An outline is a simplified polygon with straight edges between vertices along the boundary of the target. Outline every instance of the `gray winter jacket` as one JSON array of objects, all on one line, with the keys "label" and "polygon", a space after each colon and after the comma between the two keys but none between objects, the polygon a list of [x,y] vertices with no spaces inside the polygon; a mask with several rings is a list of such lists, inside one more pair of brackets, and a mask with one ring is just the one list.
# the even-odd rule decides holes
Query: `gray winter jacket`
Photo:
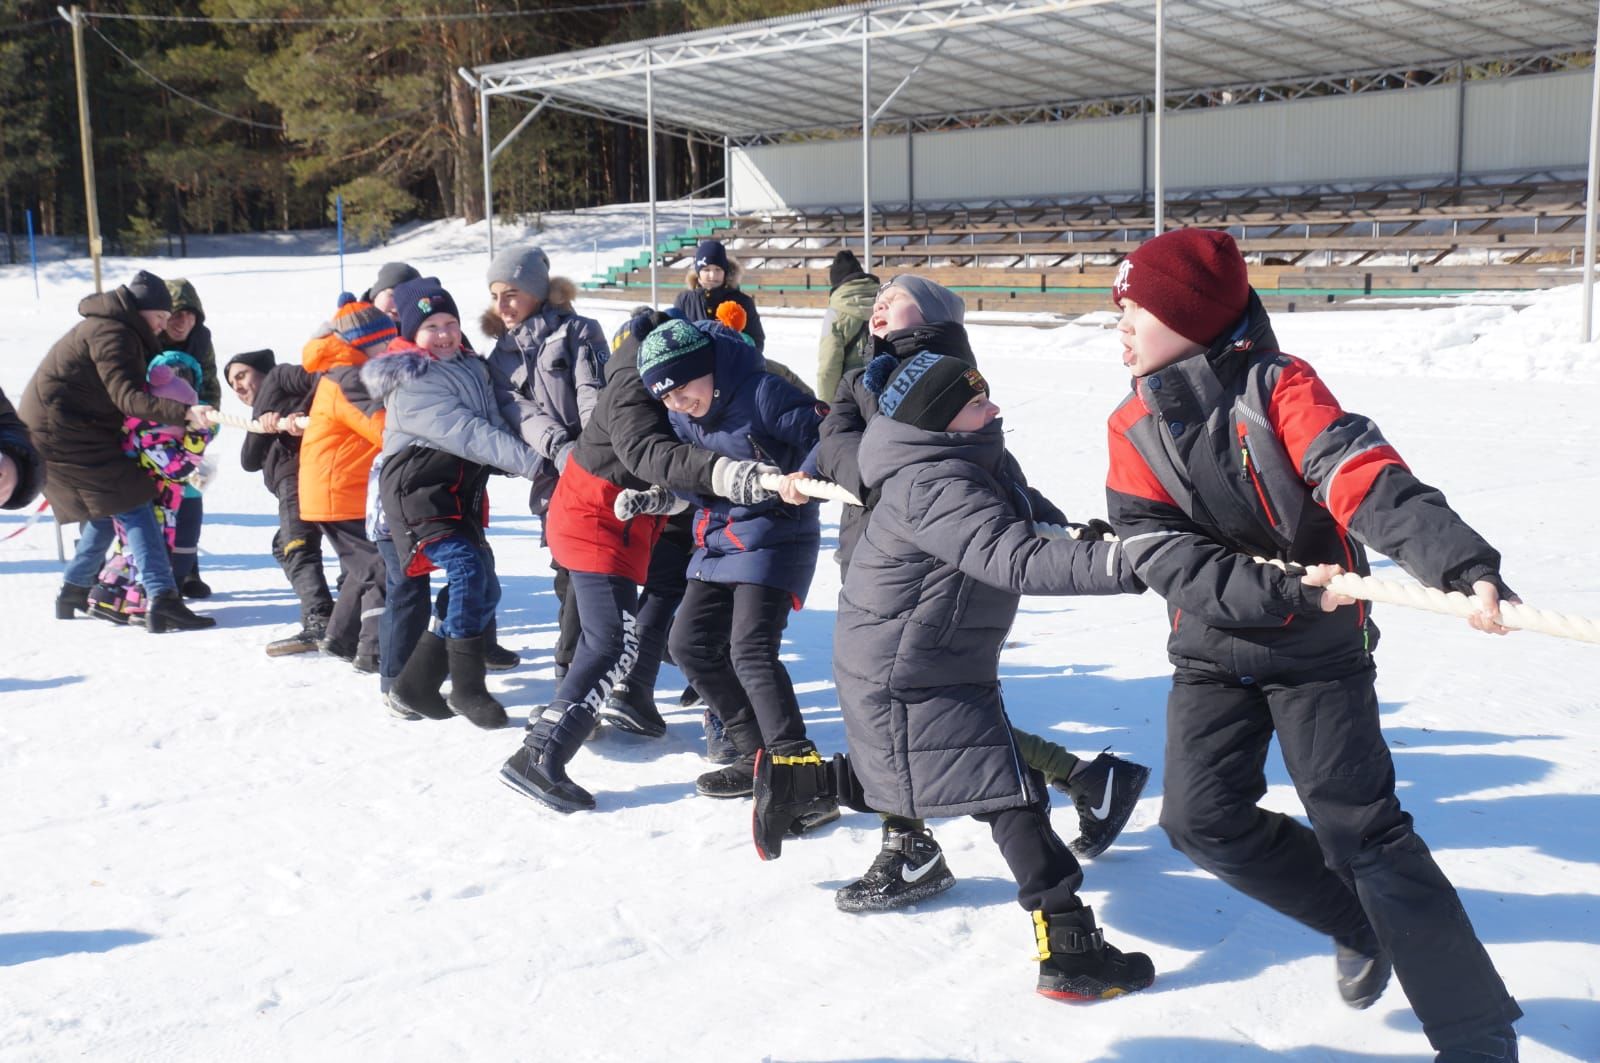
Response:
[{"label": "gray winter jacket", "polygon": [[373,396],[381,399],[387,409],[382,457],[389,459],[416,443],[498,470],[531,479],[538,467],[539,456],[515,434],[518,412],[511,395],[496,390],[481,358],[468,353],[443,361],[427,357],[398,340],[386,353],[362,366],[362,379]]},{"label": "gray winter jacket", "polygon": [[1111,594],[1143,590],[1117,543],[1040,539],[1032,529],[1042,498],[1011,471],[999,420],[977,433],[927,432],[882,416],[867,424],[859,453],[863,481],[881,492],[845,576],[835,630],[834,665],[852,763],[870,805],[878,811],[916,818],[965,815],[1025,805],[1037,799],[1017,748],[1003,706],[998,671],[999,654],[1022,595]]},{"label": "gray winter jacket", "polygon": [[547,303],[543,309],[500,336],[487,361],[498,385],[515,393],[518,420],[513,421],[524,441],[542,457],[531,500],[534,512],[544,511],[560,474],[553,462],[562,446],[575,440],[589,420],[604,383],[604,358],[609,346],[599,323]]}]

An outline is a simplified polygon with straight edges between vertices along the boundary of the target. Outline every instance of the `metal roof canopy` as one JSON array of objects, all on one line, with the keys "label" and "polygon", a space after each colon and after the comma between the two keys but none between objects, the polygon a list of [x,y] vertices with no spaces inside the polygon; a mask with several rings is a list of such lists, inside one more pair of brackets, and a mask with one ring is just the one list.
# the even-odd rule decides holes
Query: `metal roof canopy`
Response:
[{"label": "metal roof canopy", "polygon": [[[461,72],[479,91],[484,141],[486,205],[493,197],[488,164],[540,109],[548,107],[649,129],[652,250],[656,247],[654,155],[655,132],[729,143],[778,134],[868,129],[881,122],[1129,97],[1153,97],[1155,226],[1162,231],[1161,117],[1167,95],[1419,67],[1555,49],[1590,50],[1600,33],[1595,0],[1246,0],[904,0],[864,4],[485,66]],[[497,95],[536,105],[493,151],[488,140],[488,100]],[[870,227],[870,158],[863,138],[864,223]]]}]

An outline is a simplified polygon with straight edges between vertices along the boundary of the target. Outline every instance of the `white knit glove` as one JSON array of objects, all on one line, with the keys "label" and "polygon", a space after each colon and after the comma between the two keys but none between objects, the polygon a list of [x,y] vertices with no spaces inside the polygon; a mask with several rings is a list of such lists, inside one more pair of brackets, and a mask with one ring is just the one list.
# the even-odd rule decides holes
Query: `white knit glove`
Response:
[{"label": "white knit glove", "polygon": [[691,503],[674,495],[663,486],[655,485],[645,490],[623,489],[613,502],[613,512],[618,520],[626,522],[636,516],[674,515],[687,509]]},{"label": "white knit glove", "polygon": [[737,460],[721,456],[714,464],[712,470],[713,492],[739,505],[747,506],[756,504],[775,496],[776,492],[760,486],[760,476],[767,474],[782,476],[782,471],[777,467],[754,460]]}]

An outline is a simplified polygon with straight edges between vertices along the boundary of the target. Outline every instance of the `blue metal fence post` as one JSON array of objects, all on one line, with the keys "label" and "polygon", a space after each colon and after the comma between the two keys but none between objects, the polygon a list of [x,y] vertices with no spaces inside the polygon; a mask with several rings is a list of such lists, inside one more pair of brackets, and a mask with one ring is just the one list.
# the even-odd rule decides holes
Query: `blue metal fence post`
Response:
[{"label": "blue metal fence post", "polygon": [[40,299],[36,248],[35,243],[32,210],[28,209],[25,214],[30,260],[35,288],[36,300]]}]

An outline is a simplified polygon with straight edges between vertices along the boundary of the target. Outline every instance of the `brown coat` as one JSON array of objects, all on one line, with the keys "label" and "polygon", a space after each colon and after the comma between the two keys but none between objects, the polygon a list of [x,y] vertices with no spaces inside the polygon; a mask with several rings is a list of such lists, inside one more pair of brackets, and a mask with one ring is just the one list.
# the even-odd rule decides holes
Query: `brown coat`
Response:
[{"label": "brown coat", "polygon": [[147,361],[159,351],[155,337],[135,306],[133,295],[125,286],[84,298],[77,309],[84,319],[52,346],[27,386],[18,411],[46,465],[45,493],[59,522],[76,522],[119,514],[155,499],[156,482],[122,451],[124,419],[131,416],[168,424],[184,424],[187,409],[181,402],[153,397],[145,391]]}]

